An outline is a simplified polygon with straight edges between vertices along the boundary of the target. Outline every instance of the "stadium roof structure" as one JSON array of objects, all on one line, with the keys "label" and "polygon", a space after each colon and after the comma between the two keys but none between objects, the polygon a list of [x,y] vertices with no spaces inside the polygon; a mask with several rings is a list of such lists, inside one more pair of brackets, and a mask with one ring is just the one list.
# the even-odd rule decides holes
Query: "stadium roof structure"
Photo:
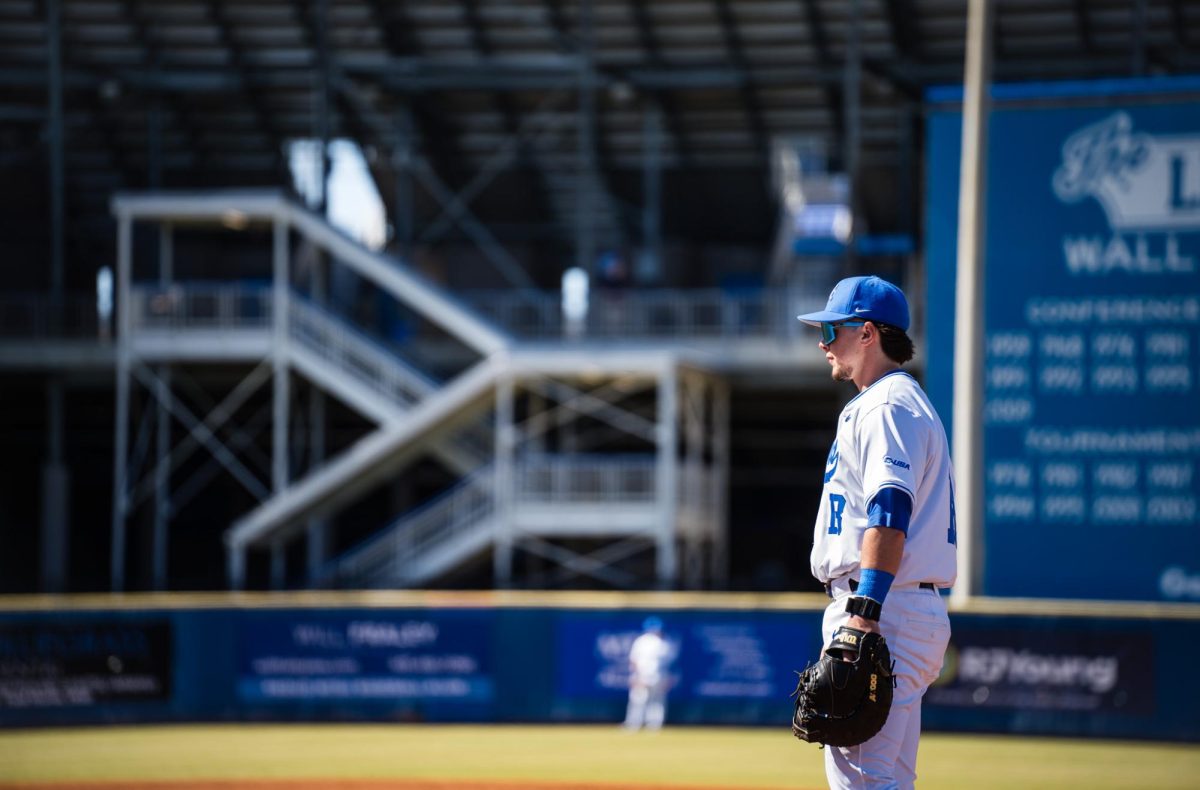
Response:
[{"label": "stadium roof structure", "polygon": [[[361,144],[401,243],[453,238],[488,244],[539,245],[556,253],[622,242],[640,245],[648,232],[705,243],[766,245],[778,219],[768,177],[774,140],[814,140],[833,170],[852,172],[862,185],[856,208],[873,229],[915,233],[923,105],[926,88],[962,82],[967,5],[961,0],[158,0],[1,0],[0,7],[0,155],[6,186],[0,207],[12,223],[10,239],[37,246],[57,211],[71,229],[68,256],[112,248],[109,198],[116,190],[292,185],[285,148],[291,140],[351,138]],[[1200,5],[1179,0],[1008,0],[995,4],[993,80],[1003,82],[1179,74],[1200,69]]]}]

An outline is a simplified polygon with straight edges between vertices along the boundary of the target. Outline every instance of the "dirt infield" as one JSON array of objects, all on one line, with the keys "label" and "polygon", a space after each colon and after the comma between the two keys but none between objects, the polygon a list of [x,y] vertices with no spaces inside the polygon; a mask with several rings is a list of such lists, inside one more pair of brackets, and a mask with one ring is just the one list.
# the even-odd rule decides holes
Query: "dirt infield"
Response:
[{"label": "dirt infield", "polygon": [[0,790],[778,790],[773,788],[720,785],[688,785],[617,782],[561,782],[530,780],[469,780],[393,779],[304,779],[210,779],[90,781],[8,782],[0,780]]}]

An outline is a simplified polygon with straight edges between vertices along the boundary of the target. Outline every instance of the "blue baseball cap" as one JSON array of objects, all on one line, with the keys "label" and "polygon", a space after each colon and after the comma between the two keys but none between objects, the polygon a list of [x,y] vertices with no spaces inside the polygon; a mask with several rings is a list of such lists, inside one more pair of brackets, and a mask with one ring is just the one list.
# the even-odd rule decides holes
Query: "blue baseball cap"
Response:
[{"label": "blue baseball cap", "polygon": [[825,322],[837,322],[855,318],[893,325],[902,330],[907,330],[910,322],[908,303],[903,293],[897,286],[873,275],[846,278],[837,283],[830,294],[824,311],[800,315],[796,318],[806,323],[815,326]]},{"label": "blue baseball cap", "polygon": [[643,630],[650,631],[661,631],[663,626],[662,621],[658,617],[650,616],[645,619],[643,623]]}]

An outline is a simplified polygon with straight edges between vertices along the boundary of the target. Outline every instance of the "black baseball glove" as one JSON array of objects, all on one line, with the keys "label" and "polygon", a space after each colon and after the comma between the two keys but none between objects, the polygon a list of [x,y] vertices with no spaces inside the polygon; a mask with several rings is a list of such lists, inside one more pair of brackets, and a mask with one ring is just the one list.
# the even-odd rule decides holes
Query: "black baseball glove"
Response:
[{"label": "black baseball glove", "polygon": [[809,665],[800,675],[794,695],[795,699],[792,729],[795,736],[804,741],[842,747],[861,744],[878,733],[887,720],[893,698],[894,682],[890,653],[883,635],[842,626],[835,634],[831,643],[815,665]]}]

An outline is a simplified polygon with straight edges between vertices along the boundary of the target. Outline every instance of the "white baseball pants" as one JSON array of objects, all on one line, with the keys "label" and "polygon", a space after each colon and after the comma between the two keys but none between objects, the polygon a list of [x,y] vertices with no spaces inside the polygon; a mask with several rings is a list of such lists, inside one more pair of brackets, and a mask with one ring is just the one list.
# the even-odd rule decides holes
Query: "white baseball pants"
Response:
[{"label": "white baseball pants", "polygon": [[[828,783],[832,790],[885,790],[913,788],[916,778],[916,761],[921,725],[921,700],[927,689],[938,677],[950,636],[950,626],[944,599],[937,591],[915,586],[891,589],[884,604],[880,627],[895,664],[896,686],[892,707],[886,724],[876,736],[857,747],[826,747],[825,764]],[[823,620],[823,649],[828,646],[835,631],[850,618],[845,609],[846,598],[850,593],[847,582],[833,584],[835,597],[826,609]]]}]

